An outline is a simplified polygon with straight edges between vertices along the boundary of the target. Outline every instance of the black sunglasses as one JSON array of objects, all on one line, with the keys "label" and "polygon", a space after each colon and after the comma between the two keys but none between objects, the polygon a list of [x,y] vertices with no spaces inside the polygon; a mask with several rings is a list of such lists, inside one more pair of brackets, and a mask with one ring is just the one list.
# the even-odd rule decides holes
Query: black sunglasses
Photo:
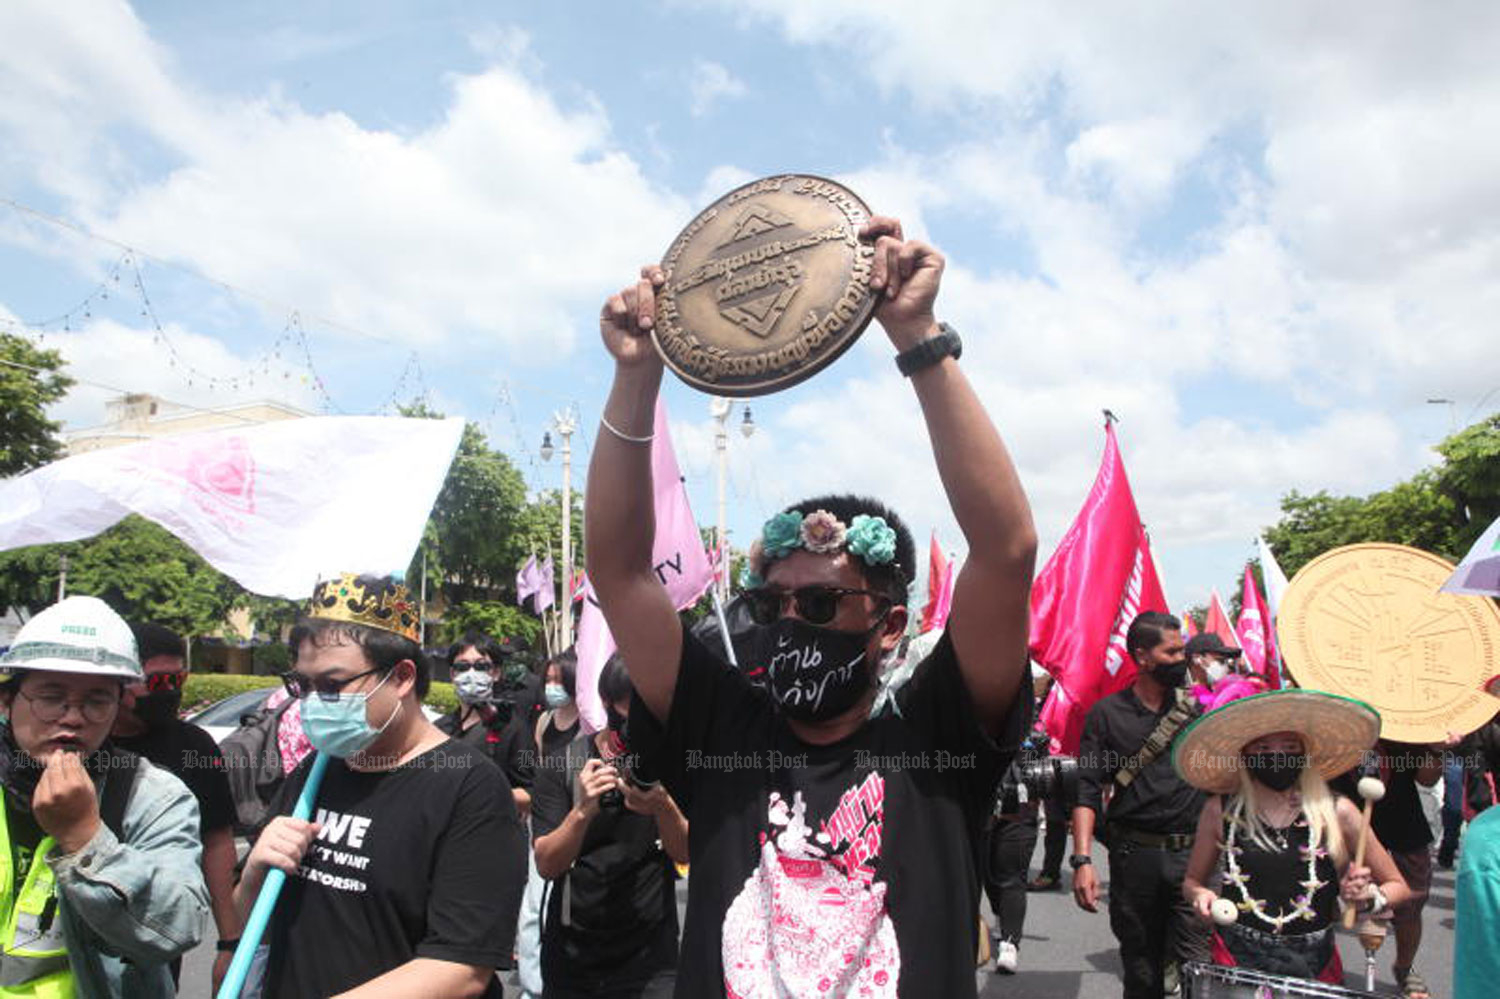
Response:
[{"label": "black sunglasses", "polygon": [[837,615],[840,603],[845,597],[862,595],[874,598],[880,606],[879,613],[883,614],[892,606],[890,598],[871,590],[814,585],[788,590],[770,587],[758,587],[741,591],[751,618],[756,624],[767,625],[777,621],[790,600],[801,620],[814,625],[826,625]]},{"label": "black sunglasses", "polygon": [[320,698],[330,701],[336,700],[344,687],[352,682],[381,671],[377,668],[373,668],[349,677],[340,679],[320,677],[315,680],[295,671],[289,671],[282,674],[280,678],[286,691],[293,698],[299,700],[315,692]]}]

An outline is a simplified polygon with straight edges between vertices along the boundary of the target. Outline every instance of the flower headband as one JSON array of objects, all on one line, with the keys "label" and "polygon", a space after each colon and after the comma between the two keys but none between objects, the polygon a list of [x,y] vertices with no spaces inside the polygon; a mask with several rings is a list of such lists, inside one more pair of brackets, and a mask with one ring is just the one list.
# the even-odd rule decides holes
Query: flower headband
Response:
[{"label": "flower headband", "polygon": [[741,582],[746,588],[762,585],[769,562],[782,558],[799,548],[817,554],[832,554],[845,550],[859,557],[869,566],[887,565],[895,561],[897,534],[882,517],[862,514],[854,516],[848,526],[827,511],[819,509],[804,516],[794,511],[779,513],[764,523],[761,538],[752,544]]}]

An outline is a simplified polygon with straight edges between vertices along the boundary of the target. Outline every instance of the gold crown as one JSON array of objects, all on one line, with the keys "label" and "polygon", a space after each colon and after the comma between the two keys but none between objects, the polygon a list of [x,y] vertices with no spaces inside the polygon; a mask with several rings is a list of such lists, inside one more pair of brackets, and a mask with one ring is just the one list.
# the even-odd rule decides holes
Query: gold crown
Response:
[{"label": "gold crown", "polygon": [[352,573],[342,573],[339,578],[320,581],[315,588],[308,612],[310,617],[346,621],[395,633],[420,644],[418,606],[411,598],[408,588],[386,577],[358,576]]}]

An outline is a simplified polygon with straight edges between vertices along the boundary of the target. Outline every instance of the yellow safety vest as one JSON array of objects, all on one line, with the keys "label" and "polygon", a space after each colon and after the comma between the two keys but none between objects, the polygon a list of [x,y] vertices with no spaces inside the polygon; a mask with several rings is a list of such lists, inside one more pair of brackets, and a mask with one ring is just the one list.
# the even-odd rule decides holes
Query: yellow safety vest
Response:
[{"label": "yellow safety vest", "polygon": [[0,800],[0,999],[75,999],[75,985],[68,961],[54,874],[44,859],[56,843],[51,836],[44,837],[35,850],[18,897],[14,892],[15,873],[13,865],[6,804]]}]

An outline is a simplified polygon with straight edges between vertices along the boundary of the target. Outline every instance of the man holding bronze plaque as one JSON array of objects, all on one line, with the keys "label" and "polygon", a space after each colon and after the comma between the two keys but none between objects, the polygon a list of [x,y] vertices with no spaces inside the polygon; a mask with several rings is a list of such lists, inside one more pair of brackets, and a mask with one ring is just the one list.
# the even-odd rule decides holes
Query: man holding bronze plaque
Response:
[{"label": "man holding bronze plaque", "polygon": [[[945,258],[928,244],[904,238],[899,221],[876,217],[850,231],[874,316],[885,329],[922,407],[942,483],[969,545],[946,634],[887,709],[872,713],[882,664],[905,632],[915,556],[909,530],[883,503],[855,496],[831,496],[791,506],[770,520],[750,557],[756,578],[745,595],[758,626],[754,659],[767,681],[756,687],[685,630],[650,563],[654,530],[649,442],[663,365],[653,344],[661,301],[668,316],[703,275],[726,277],[714,293],[770,343],[745,370],[823,343],[824,325],[856,306],[847,284],[835,288],[822,313],[806,307],[817,295],[794,284],[819,265],[767,255],[822,252],[840,242],[823,223],[794,225],[794,212],[759,198],[765,187],[741,196],[717,245],[736,242],[733,255],[702,264],[685,279],[654,265],[604,305],[600,330],[617,368],[593,453],[586,516],[587,570],[636,687],[629,743],[652,762],[689,813],[692,868],[677,995],[973,996],[979,881],[976,851],[995,785],[1030,725],[1026,635],[1036,538],[1028,503],[1005,446],[957,362],[958,336],[933,318]],[[799,187],[853,214],[837,194],[803,181]],[[796,317],[782,349],[776,317]]]}]

